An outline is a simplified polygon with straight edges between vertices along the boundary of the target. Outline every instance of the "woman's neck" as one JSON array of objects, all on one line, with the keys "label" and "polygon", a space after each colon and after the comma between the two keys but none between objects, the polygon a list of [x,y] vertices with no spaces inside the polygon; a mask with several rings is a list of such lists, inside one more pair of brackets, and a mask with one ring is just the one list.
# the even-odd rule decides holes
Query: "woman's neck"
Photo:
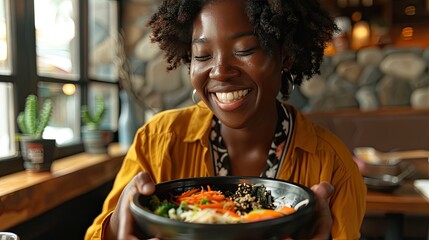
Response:
[{"label": "woman's neck", "polygon": [[[235,175],[259,175],[266,163],[269,151],[276,129],[278,118],[277,109],[273,114],[267,115],[257,121],[250,127],[235,129],[230,128],[224,125],[221,126],[221,134],[229,156],[232,168],[232,173]],[[246,168],[242,167],[244,164]]]}]

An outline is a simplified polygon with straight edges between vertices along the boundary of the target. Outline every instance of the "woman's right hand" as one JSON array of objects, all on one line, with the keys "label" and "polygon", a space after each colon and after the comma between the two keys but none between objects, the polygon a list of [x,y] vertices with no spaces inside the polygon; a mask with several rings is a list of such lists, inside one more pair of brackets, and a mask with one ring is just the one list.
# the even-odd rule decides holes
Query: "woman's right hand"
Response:
[{"label": "woman's right hand", "polygon": [[149,195],[155,192],[155,185],[151,178],[149,174],[145,172],[140,172],[129,182],[122,192],[117,204],[116,208],[112,214],[109,222],[109,226],[105,235],[107,239],[132,240],[138,240],[136,235],[137,229],[134,229],[135,223],[132,215],[130,209],[130,201],[136,192],[138,192],[144,195]]}]

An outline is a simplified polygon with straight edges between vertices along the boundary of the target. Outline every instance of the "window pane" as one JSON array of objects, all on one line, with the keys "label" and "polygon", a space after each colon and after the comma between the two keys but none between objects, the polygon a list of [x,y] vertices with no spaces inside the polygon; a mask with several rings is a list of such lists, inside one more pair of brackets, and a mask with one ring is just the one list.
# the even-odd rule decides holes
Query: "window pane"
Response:
[{"label": "window pane", "polygon": [[14,104],[12,94],[12,84],[0,82],[0,109],[4,109],[7,111],[2,111],[2,114],[0,114],[0,158],[12,156],[16,154],[15,141],[15,121],[13,112]]},{"label": "window pane", "polygon": [[89,92],[89,108],[91,112],[94,107],[95,100],[97,96],[102,96],[105,100],[106,110],[106,114],[101,124],[101,128],[105,129],[109,129],[115,131],[117,130],[119,114],[119,110],[118,101],[119,101],[118,88],[116,85],[96,83],[92,83],[89,87],[90,87]]},{"label": "window pane", "polygon": [[59,145],[63,145],[78,142],[80,139],[80,97],[80,90],[78,86],[73,84],[67,84],[49,83],[41,82],[38,86],[38,94],[41,103],[45,98],[51,98],[54,103],[54,107],[52,117],[48,124],[48,125],[43,134],[43,138],[52,139],[56,139],[56,143]]},{"label": "window pane", "polygon": [[9,39],[10,33],[10,19],[8,11],[9,10],[8,1],[4,0],[0,0],[0,74],[8,75],[11,74],[11,57],[10,50],[11,48]]},{"label": "window pane", "polygon": [[118,43],[117,45],[118,22],[118,1],[94,0],[90,0],[89,3],[89,60],[90,63],[89,74],[91,78],[100,80],[113,82],[117,81],[117,76],[118,74],[114,63],[117,56],[117,51]]},{"label": "window pane", "polygon": [[78,79],[79,67],[78,61],[79,57],[78,51],[79,47],[78,42],[78,9],[77,0],[34,0],[35,7],[36,48],[37,58],[37,69],[38,75],[42,76],[56,77],[72,79]]}]

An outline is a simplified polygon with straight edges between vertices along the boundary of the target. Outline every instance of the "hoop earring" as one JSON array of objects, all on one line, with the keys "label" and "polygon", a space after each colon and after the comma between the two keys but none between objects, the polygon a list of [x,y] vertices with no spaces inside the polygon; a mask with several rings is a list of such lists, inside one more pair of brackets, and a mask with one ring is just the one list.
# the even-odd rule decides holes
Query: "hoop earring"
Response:
[{"label": "hoop earring", "polygon": [[289,81],[288,86],[288,90],[287,95],[290,96],[294,90],[295,86],[294,81],[295,80],[293,75],[289,72],[289,76],[288,81]]},{"label": "hoop earring", "polygon": [[193,89],[191,97],[194,104],[198,105],[198,103],[195,99],[196,91],[196,89]]},{"label": "hoop earring", "polygon": [[196,89],[193,89],[192,93],[191,98],[194,104],[198,106],[197,107],[204,109],[208,108],[207,107],[203,107],[198,104],[199,103],[196,99],[196,91],[197,93]]},{"label": "hoop earring", "polygon": [[291,72],[287,69],[283,69],[281,72],[282,80],[282,84],[281,91],[285,98],[289,98],[289,97],[292,93],[293,92],[295,87],[294,82],[294,77]]}]

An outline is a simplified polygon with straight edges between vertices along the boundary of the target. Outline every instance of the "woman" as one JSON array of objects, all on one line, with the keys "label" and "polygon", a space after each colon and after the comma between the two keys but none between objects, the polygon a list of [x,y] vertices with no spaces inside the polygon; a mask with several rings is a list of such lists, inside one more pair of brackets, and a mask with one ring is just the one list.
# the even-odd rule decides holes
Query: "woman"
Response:
[{"label": "woman", "polygon": [[182,109],[170,110],[159,114],[146,123],[138,132],[118,174],[111,192],[104,203],[103,210],[88,230],[86,239],[134,239],[133,221],[129,211],[129,199],[136,190],[147,195],[154,191],[154,183],[175,179],[189,177],[221,175],[239,175],[271,177],[295,182],[311,187],[320,198],[314,232],[307,231],[312,238],[326,239],[331,235],[333,239],[358,239],[360,226],[365,212],[365,187],[358,169],[348,150],[341,141],[329,132],[311,123],[291,106],[278,100],[278,94],[284,101],[295,85],[299,85],[303,79],[318,73],[325,45],[337,28],[315,0],[273,1],[220,0],[192,1],[165,0],[149,22],[153,35],[153,39],[165,53],[171,70],[181,64],[189,64],[192,84],[202,100],[198,105]]}]

